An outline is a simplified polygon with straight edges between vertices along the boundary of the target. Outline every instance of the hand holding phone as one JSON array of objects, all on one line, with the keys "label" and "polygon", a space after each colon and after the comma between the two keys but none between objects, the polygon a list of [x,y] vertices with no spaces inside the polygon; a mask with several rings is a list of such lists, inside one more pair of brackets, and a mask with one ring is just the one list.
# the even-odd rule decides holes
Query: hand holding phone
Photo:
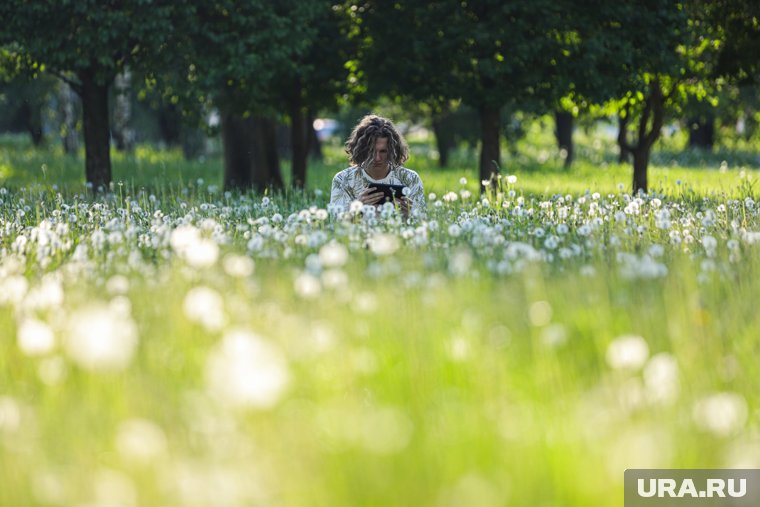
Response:
[{"label": "hand holding phone", "polygon": [[403,191],[405,187],[404,185],[387,184],[377,183],[369,183],[369,188],[374,189],[382,192],[384,197],[381,202],[391,202],[395,199],[399,199],[404,196]]}]

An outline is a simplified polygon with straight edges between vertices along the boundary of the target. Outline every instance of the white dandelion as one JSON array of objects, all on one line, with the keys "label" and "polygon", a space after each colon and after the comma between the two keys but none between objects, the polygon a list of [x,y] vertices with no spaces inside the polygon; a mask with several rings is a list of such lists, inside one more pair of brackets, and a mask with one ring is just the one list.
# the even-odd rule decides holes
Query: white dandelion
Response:
[{"label": "white dandelion", "polygon": [[125,369],[129,364],[137,346],[138,339],[137,328],[133,320],[128,316],[113,312],[109,306],[100,304],[75,310],[68,320],[64,345],[65,350],[70,358],[81,367],[94,371],[117,371]]},{"label": "white dandelion", "polygon": [[347,248],[342,244],[335,242],[330,242],[321,247],[319,254],[319,259],[321,266],[328,268],[333,267],[341,267],[347,262],[349,254]]},{"label": "white dandelion", "polygon": [[733,392],[721,392],[705,396],[694,404],[692,413],[695,423],[701,428],[719,437],[728,437],[743,428],[747,420],[748,412],[747,402],[741,394]]},{"label": "white dandelion", "polygon": [[636,370],[642,367],[646,361],[649,355],[649,347],[643,337],[636,335],[625,335],[617,338],[610,343],[607,349],[606,358],[608,364],[612,369],[621,370]]},{"label": "white dandelion", "polygon": [[207,379],[209,390],[224,402],[234,406],[266,409],[275,405],[283,395],[289,381],[289,372],[286,359],[276,346],[263,338],[248,330],[236,329],[227,333],[219,344],[210,354],[207,365]]},{"label": "white dandelion", "polygon": [[201,325],[209,331],[218,331],[224,326],[225,322],[224,302],[220,293],[213,289],[203,286],[198,286],[190,289],[183,300],[183,310],[185,315],[190,321],[195,322]]},{"label": "white dandelion", "polygon": [[17,334],[17,342],[20,349],[23,353],[29,356],[34,356],[48,354],[55,348],[55,337],[53,331],[46,323],[36,319],[28,318],[23,321],[19,326]]}]

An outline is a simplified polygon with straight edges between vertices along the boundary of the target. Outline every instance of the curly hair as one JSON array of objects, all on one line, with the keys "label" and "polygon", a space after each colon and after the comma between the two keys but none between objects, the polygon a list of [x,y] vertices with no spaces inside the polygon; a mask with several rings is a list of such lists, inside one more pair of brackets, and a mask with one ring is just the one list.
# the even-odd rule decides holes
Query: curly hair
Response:
[{"label": "curly hair", "polygon": [[375,142],[377,138],[388,138],[388,160],[391,166],[401,166],[409,157],[409,149],[407,143],[390,120],[376,115],[368,115],[363,117],[353,130],[346,143],[345,150],[349,157],[351,164],[366,168],[374,158]]}]

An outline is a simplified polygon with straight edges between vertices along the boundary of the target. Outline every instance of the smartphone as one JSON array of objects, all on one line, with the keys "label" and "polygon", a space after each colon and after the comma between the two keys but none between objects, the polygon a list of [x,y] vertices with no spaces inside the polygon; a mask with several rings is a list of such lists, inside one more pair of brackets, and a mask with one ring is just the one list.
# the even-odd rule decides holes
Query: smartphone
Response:
[{"label": "smartphone", "polygon": [[387,184],[375,183],[369,183],[369,187],[382,191],[384,194],[384,201],[391,201],[395,198],[397,199],[403,196],[403,189],[406,187],[403,185]]}]

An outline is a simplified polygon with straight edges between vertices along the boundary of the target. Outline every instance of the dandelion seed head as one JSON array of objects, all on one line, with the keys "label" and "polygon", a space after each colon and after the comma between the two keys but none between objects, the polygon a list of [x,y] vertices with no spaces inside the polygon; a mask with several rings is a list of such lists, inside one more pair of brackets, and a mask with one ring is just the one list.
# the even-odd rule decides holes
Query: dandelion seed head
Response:
[{"label": "dandelion seed head", "polygon": [[701,242],[705,250],[709,251],[713,250],[718,247],[717,246],[717,241],[714,237],[706,235],[702,238]]},{"label": "dandelion seed head", "polygon": [[397,251],[400,246],[399,238],[395,234],[380,233],[370,237],[370,249],[376,256],[386,256],[391,255]]},{"label": "dandelion seed head", "polygon": [[459,335],[454,335],[448,343],[447,350],[449,358],[456,362],[461,362],[465,361],[470,357],[471,345],[469,341],[464,337]]},{"label": "dandelion seed head", "polygon": [[211,288],[203,286],[197,286],[190,289],[185,296],[183,303],[183,311],[187,319],[191,321],[199,324],[209,331],[219,331],[224,325],[226,320],[225,315],[223,298],[219,292]]},{"label": "dandelion seed head", "polygon": [[650,401],[657,403],[665,403],[674,401],[678,395],[679,389],[679,370],[677,361],[671,354],[662,352],[655,355],[647,362],[643,370],[643,376],[644,382]]},{"label": "dandelion seed head", "polygon": [[29,310],[41,310],[58,307],[62,305],[64,298],[64,291],[61,282],[57,277],[51,276],[46,276],[39,285],[31,288],[24,299],[24,307]]},{"label": "dandelion seed head", "polygon": [[255,263],[251,258],[247,256],[230,253],[230,254],[225,255],[222,261],[223,268],[228,275],[235,278],[248,278],[254,273]]},{"label": "dandelion seed head", "polygon": [[67,354],[73,361],[83,368],[93,371],[119,371],[125,369],[129,364],[136,349],[138,339],[137,328],[131,317],[116,313],[107,305],[97,304],[91,306],[75,310],[68,319],[64,347]]},{"label": "dandelion seed head", "polygon": [[649,356],[649,348],[647,343],[642,336],[635,335],[623,335],[612,341],[608,346],[606,354],[606,359],[608,364],[612,369],[619,370],[636,370],[642,367]]},{"label": "dandelion seed head", "polygon": [[361,201],[357,200],[351,202],[349,209],[350,213],[355,214],[361,212],[364,206],[364,205]]},{"label": "dandelion seed head", "polygon": [[281,399],[288,384],[290,375],[285,357],[275,345],[254,333],[244,329],[235,329],[226,333],[220,344],[210,354],[207,364],[207,380],[210,391],[222,401],[236,407],[263,409],[271,408]]},{"label": "dandelion seed head", "polygon": [[55,346],[55,337],[52,329],[45,322],[32,318],[27,318],[21,322],[18,329],[17,336],[17,342],[20,349],[25,355],[32,356],[44,355],[52,352]]},{"label": "dandelion seed head", "polygon": [[695,422],[701,429],[711,433],[718,437],[727,437],[739,431],[745,425],[748,415],[748,409],[746,400],[741,394],[733,392],[719,392],[697,400],[693,406],[692,415]]},{"label": "dandelion seed head", "polygon": [[192,225],[181,225],[172,231],[170,239],[170,243],[173,249],[180,252],[193,247],[200,239],[200,231]]},{"label": "dandelion seed head", "polygon": [[334,267],[341,267],[347,262],[349,255],[348,249],[342,244],[335,242],[330,242],[321,247],[319,254],[319,261],[322,266],[327,268]]},{"label": "dandelion seed head", "polygon": [[294,289],[299,296],[305,299],[311,299],[316,297],[321,293],[322,287],[319,278],[307,272],[303,272],[297,276],[294,282]]},{"label": "dandelion seed head", "polygon": [[548,325],[541,330],[540,336],[540,340],[543,345],[548,348],[556,348],[564,345],[567,341],[567,331],[563,325],[555,323]]},{"label": "dandelion seed head", "polygon": [[201,239],[191,248],[186,250],[184,253],[184,257],[189,266],[196,268],[203,268],[211,266],[216,263],[219,253],[219,249],[217,245],[213,240],[207,239]]}]

